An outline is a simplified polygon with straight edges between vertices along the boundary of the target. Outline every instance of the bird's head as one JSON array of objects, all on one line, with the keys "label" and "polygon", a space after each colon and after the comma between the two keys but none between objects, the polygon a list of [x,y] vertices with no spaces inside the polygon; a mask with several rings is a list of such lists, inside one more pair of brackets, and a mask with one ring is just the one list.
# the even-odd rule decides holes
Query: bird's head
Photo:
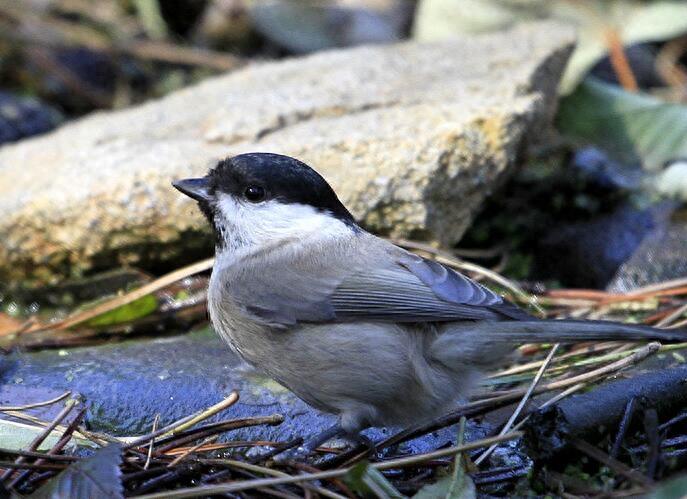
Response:
[{"label": "bird's head", "polygon": [[175,188],[195,200],[215,231],[217,252],[248,247],[261,246],[315,231],[330,233],[349,231],[357,227],[352,216],[340,201],[331,187],[317,172],[304,163],[288,156],[268,153],[247,153],[221,160],[205,177],[179,180],[172,183]]}]

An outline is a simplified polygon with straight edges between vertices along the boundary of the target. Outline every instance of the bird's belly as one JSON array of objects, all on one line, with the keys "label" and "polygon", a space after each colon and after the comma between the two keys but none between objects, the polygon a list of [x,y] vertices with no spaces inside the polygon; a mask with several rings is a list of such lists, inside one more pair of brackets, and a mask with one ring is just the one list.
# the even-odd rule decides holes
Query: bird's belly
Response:
[{"label": "bird's belly", "polygon": [[348,323],[338,324],[301,326],[287,331],[274,330],[265,332],[263,345],[258,353],[251,349],[249,361],[286,386],[302,399],[319,409],[341,415],[343,424],[352,427],[359,425],[406,424],[435,416],[456,400],[467,383],[467,376],[456,378],[456,370],[449,370],[427,358],[433,333],[412,328],[380,323]]},{"label": "bird's belly", "polygon": [[308,404],[326,412],[335,413],[339,412],[336,406],[331,403],[336,394],[330,393],[326,384],[313,384],[309,373],[317,353],[309,348],[309,356],[302,352],[295,351],[288,343],[288,339],[293,337],[293,332],[257,326],[240,321],[222,321],[222,323],[213,323],[218,333],[243,360],[289,389]]},{"label": "bird's belly", "polygon": [[431,358],[431,344],[436,338],[436,331],[392,324],[368,322],[333,324],[303,325],[287,329],[270,328],[259,324],[244,315],[241,309],[234,306],[226,299],[221,302],[221,309],[210,299],[210,315],[216,330],[239,354],[243,359],[288,388],[307,403],[321,410],[340,415],[344,427],[372,425],[405,424],[435,416],[456,400],[469,381],[470,372],[447,368]]}]

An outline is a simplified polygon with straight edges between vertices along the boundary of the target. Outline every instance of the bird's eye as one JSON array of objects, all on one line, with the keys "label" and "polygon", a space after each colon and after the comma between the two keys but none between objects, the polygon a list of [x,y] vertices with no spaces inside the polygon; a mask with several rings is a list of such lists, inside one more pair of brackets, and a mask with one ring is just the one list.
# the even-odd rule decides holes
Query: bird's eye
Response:
[{"label": "bird's eye", "polygon": [[245,191],[244,194],[247,200],[256,203],[262,201],[265,197],[265,188],[258,186],[248,186]]}]

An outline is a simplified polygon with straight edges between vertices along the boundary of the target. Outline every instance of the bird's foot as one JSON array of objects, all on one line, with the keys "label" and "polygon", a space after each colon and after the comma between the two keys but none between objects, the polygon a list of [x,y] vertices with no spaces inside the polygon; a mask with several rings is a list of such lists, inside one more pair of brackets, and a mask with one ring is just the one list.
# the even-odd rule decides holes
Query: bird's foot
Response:
[{"label": "bird's foot", "polygon": [[376,454],[377,449],[376,445],[374,441],[368,437],[362,434],[358,434],[356,437],[351,439],[354,443],[367,448],[367,455],[370,456]]},{"label": "bird's foot", "polygon": [[322,444],[331,439],[339,436],[346,432],[337,424],[305,440],[301,445],[277,453],[274,457],[274,461],[280,463],[285,463],[289,461],[303,461],[313,454],[316,449]]},{"label": "bird's foot", "polygon": [[278,451],[275,447],[269,446],[258,446],[250,448],[245,454],[245,456],[249,461],[251,463],[255,463],[262,462],[268,459],[274,455]]},{"label": "bird's foot", "polygon": [[272,457],[274,462],[280,464],[285,464],[291,462],[302,462],[307,460],[311,456],[312,456],[316,448],[310,448],[309,446],[302,445],[280,452]]}]

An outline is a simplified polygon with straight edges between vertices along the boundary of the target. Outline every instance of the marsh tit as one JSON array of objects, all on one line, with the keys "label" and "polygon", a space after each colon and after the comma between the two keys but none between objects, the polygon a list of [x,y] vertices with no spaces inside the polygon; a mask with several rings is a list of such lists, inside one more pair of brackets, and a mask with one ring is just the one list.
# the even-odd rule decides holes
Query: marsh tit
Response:
[{"label": "marsh tit", "polygon": [[604,321],[539,320],[469,278],[434,261],[417,256],[362,229],[325,180],[306,164],[284,155],[251,152],[222,160],[205,177],[174,182],[174,187],[195,200],[215,231],[216,257],[208,292],[208,308],[214,328],[245,360],[285,386],[311,406],[338,416],[337,426],[308,440],[303,448],[307,451],[340,432],[353,436],[368,426],[404,425],[425,420],[447,412],[458,398],[464,398],[480,372],[498,365],[521,342],[571,342],[597,340],[636,340],[685,341],[686,333]]}]

